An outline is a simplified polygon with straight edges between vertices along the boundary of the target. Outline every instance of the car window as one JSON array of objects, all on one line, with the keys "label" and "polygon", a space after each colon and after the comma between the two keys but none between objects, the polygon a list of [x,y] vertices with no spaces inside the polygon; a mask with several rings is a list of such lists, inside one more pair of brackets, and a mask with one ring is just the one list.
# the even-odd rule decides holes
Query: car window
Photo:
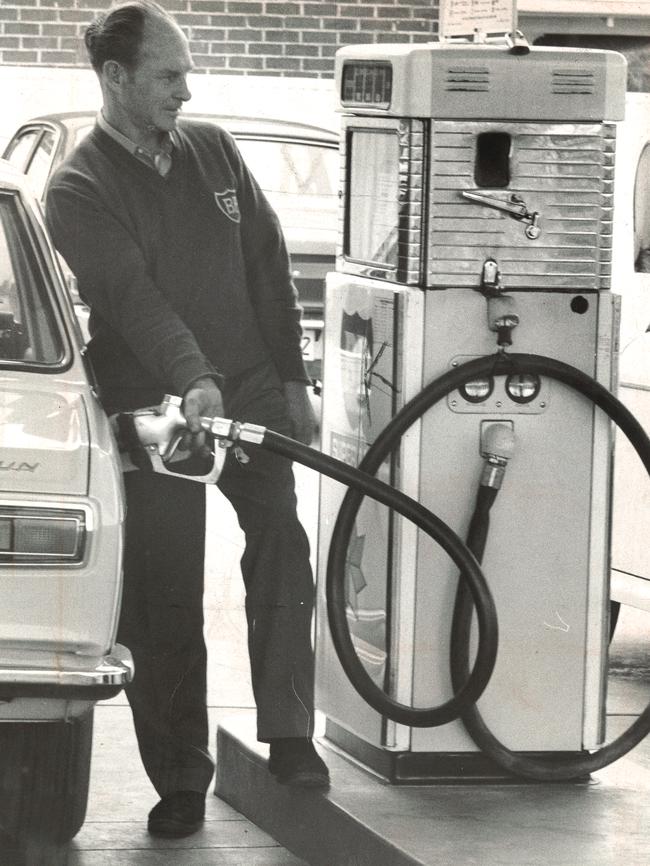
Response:
[{"label": "car window", "polygon": [[338,149],[314,144],[267,139],[250,139],[237,137],[237,142],[243,158],[286,227],[286,221],[292,211],[304,227],[328,227],[335,223],[338,199],[336,195],[339,167]]},{"label": "car window", "polygon": [[39,200],[43,198],[46,183],[50,173],[53,155],[55,140],[55,136],[54,132],[50,130],[46,130],[42,136],[35,151],[32,159],[26,172],[31,187],[34,193]]},{"label": "car window", "polygon": [[650,272],[650,142],[647,142],[642,151],[637,168],[634,193],[634,224],[635,246],[635,271],[646,273]]},{"label": "car window", "polygon": [[35,140],[40,133],[40,129],[33,128],[14,138],[9,144],[4,154],[4,158],[21,171],[24,171]]},{"label": "car window", "polygon": [[33,245],[15,195],[0,193],[0,367],[7,362],[18,362],[22,364],[55,365],[63,359],[63,344]]}]

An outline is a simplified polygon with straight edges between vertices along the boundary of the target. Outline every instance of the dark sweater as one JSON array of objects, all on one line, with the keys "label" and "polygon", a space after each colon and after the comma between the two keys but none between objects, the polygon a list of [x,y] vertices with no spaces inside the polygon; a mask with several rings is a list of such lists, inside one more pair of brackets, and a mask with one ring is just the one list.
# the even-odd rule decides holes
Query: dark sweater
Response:
[{"label": "dark sweater", "polygon": [[301,352],[300,309],[290,275],[290,263],[278,219],[242,160],[232,136],[211,124],[180,121],[170,174],[163,178],[96,126],[58,169],[49,185],[45,216],[55,244],[78,279],[79,294],[91,309],[89,353],[100,385],[112,392],[133,388],[183,394],[191,382],[200,376],[218,373],[231,378],[270,359],[283,380],[306,378]]}]

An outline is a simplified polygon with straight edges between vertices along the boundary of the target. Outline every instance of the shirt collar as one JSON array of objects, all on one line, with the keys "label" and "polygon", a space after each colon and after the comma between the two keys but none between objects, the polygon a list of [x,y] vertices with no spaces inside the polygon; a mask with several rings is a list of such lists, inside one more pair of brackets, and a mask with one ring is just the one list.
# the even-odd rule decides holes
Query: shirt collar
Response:
[{"label": "shirt collar", "polygon": [[102,130],[130,153],[142,162],[165,177],[171,168],[173,147],[178,145],[177,136],[175,130],[165,134],[158,149],[153,152],[137,144],[114,127],[105,118],[101,110],[97,117],[97,123]]}]

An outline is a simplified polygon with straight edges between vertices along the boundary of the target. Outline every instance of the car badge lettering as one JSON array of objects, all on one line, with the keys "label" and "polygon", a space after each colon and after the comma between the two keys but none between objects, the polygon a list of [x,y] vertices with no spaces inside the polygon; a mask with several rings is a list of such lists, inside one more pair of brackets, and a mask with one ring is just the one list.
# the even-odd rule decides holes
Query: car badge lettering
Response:
[{"label": "car badge lettering", "polygon": [[237,224],[241,222],[241,215],[235,189],[227,189],[223,191],[214,193],[215,200],[219,208],[225,216],[233,222]]},{"label": "car badge lettering", "polygon": [[22,462],[19,463],[15,461],[7,462],[0,460],[0,471],[4,471],[25,472],[25,471],[32,472],[36,471],[40,465],[39,463],[33,464]]}]

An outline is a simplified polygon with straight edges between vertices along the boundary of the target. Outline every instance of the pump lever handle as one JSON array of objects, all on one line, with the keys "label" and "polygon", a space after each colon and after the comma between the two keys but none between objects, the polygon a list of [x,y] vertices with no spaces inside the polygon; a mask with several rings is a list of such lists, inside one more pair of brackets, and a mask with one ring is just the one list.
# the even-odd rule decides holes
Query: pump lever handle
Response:
[{"label": "pump lever handle", "polygon": [[500,199],[480,192],[466,190],[462,190],[461,195],[465,198],[506,213],[513,217],[516,220],[528,223],[526,230],[526,236],[533,240],[540,236],[541,230],[539,226],[539,219],[540,215],[538,211],[531,212],[521,198],[513,194],[509,201]]},{"label": "pump lever handle", "polygon": [[527,218],[531,215],[523,201],[506,201],[483,193],[466,190],[461,191],[462,196],[470,200],[507,213],[518,218]]}]

